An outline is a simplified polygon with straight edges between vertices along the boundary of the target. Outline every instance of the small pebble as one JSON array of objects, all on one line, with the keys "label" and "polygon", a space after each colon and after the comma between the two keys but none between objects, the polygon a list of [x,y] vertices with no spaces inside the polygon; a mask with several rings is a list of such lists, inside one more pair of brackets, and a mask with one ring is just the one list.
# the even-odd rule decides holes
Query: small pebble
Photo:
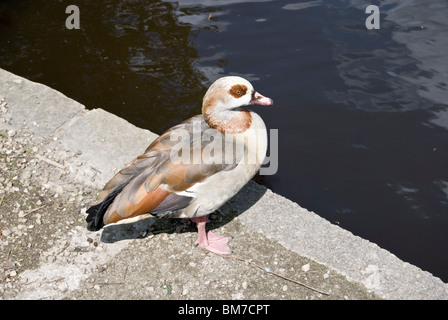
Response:
[{"label": "small pebble", "polygon": [[64,293],[65,292],[68,290],[68,286],[66,282],[61,282],[58,286],[58,290]]},{"label": "small pebble", "polygon": [[302,271],[307,272],[310,270],[310,264],[308,263],[304,265],[301,267],[301,269]]}]

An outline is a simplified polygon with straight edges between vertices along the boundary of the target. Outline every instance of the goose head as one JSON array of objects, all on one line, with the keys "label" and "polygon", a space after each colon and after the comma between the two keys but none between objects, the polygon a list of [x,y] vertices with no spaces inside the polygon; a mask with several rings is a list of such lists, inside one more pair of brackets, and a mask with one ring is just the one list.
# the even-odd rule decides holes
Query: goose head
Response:
[{"label": "goose head", "polygon": [[203,99],[202,112],[207,123],[212,127],[221,131],[232,132],[239,132],[243,131],[249,127],[251,119],[249,111],[242,107],[250,105],[260,105],[269,106],[273,104],[272,99],[266,97],[255,91],[251,83],[247,80],[241,77],[235,76],[228,76],[217,79],[208,89]]}]

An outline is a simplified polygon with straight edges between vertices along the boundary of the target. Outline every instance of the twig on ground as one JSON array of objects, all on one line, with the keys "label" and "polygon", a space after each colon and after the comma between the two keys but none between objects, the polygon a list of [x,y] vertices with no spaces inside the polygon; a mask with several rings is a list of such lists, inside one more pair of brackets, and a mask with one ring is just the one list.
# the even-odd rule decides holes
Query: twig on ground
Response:
[{"label": "twig on ground", "polygon": [[23,217],[27,216],[29,214],[39,210],[45,207],[45,206],[46,205],[42,206],[32,209],[24,211],[26,212]]},{"label": "twig on ground", "polygon": [[54,280],[41,282],[43,284],[48,284],[64,280],[65,278],[66,277],[61,277],[59,278],[58,278]]},{"label": "twig on ground", "polygon": [[36,158],[45,162],[52,165],[57,167],[63,170],[67,169],[66,168],[65,166],[58,163],[43,156],[36,154]]},{"label": "twig on ground", "polygon": [[126,283],[124,282],[99,282],[101,283],[97,283],[95,284],[101,286],[108,285],[122,285]]},{"label": "twig on ground", "polygon": [[32,209],[26,210],[27,214],[37,211],[45,207],[45,205],[43,206],[37,207]]},{"label": "twig on ground", "polygon": [[65,279],[65,277],[60,277],[58,278],[53,280],[45,281],[39,281],[37,280],[30,282],[25,283],[25,285],[29,285],[35,283],[37,283],[41,285],[44,284],[50,284],[52,283],[61,281]]},{"label": "twig on ground", "polygon": [[279,274],[272,271],[268,271],[266,268],[246,259],[241,258],[230,255],[223,255],[215,253],[217,255],[224,258],[230,258],[236,260],[242,261],[252,265],[264,271],[291,282],[295,283],[302,286],[314,291],[320,293],[324,295],[331,295],[328,293],[320,290],[298,281]]}]

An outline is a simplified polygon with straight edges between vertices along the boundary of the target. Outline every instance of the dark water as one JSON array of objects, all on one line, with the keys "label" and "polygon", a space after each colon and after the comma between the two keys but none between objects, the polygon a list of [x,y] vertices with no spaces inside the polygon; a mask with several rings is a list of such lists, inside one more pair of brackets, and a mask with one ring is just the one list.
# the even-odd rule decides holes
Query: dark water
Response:
[{"label": "dark water", "polygon": [[[239,75],[248,78],[260,92],[274,99],[274,108],[255,108],[270,128],[279,130],[279,170],[276,175],[264,177],[265,185],[334,223],[385,248],[404,260],[414,264],[448,282],[448,54],[448,3],[444,0],[425,2],[389,0],[385,1],[234,1],[70,1],[80,8],[81,30],[67,30],[65,25],[67,1],[24,1],[0,1],[0,67],[25,77],[48,85],[91,108],[103,108],[124,118],[138,126],[160,133],[176,123],[200,112],[201,98],[211,81],[223,75]],[[379,5],[381,24],[379,30],[366,30],[364,9],[370,4]]]}]

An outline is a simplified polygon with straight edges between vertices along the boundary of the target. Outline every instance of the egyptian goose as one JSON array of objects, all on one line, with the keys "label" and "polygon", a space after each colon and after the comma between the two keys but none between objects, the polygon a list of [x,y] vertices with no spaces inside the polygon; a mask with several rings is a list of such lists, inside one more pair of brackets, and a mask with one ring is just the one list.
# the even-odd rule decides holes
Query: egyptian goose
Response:
[{"label": "egyptian goose", "polygon": [[189,218],[197,224],[198,234],[197,246],[222,255],[231,253],[228,243],[230,238],[219,236],[205,229],[208,215],[219,208],[239,191],[258,171],[265,158],[267,149],[267,134],[265,124],[259,115],[243,107],[255,104],[268,106],[273,104],[272,100],[256,92],[250,82],[240,77],[228,76],[216,80],[207,91],[203,99],[202,114],[193,117],[171,128],[151,143],[144,153],[132,161],[114,176],[105,186],[98,196],[96,203],[87,210],[87,228],[92,231],[99,230],[105,225],[148,213],[156,217]]}]

